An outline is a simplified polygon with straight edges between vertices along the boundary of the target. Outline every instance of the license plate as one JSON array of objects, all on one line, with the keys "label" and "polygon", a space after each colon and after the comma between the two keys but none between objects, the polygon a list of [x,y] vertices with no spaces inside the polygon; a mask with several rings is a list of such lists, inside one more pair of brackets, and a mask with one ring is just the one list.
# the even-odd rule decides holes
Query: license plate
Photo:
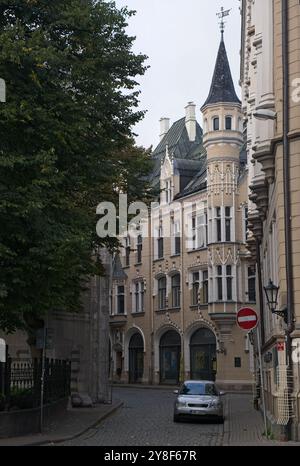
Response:
[{"label": "license plate", "polygon": [[206,413],[204,412],[194,410],[192,410],[191,409],[190,414],[197,415],[202,415]]}]

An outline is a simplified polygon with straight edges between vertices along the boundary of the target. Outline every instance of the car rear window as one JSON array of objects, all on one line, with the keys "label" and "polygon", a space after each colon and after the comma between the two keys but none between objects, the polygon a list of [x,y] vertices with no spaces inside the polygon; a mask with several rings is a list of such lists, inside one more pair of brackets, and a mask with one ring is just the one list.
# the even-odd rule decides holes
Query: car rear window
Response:
[{"label": "car rear window", "polygon": [[218,392],[214,384],[194,383],[190,384],[186,383],[187,384],[183,384],[182,389],[181,387],[180,394],[183,395],[204,395],[217,396]]}]

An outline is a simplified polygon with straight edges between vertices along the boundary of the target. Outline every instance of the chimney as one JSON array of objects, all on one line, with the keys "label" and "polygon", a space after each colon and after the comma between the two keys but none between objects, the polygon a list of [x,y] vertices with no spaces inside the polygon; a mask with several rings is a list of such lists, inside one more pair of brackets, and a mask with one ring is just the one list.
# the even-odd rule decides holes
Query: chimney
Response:
[{"label": "chimney", "polygon": [[160,141],[162,141],[163,137],[168,133],[170,125],[170,119],[168,118],[164,118],[164,117],[160,119]]},{"label": "chimney", "polygon": [[189,102],[187,106],[185,108],[186,113],[185,122],[190,142],[194,142],[196,138],[196,106],[193,102]]}]

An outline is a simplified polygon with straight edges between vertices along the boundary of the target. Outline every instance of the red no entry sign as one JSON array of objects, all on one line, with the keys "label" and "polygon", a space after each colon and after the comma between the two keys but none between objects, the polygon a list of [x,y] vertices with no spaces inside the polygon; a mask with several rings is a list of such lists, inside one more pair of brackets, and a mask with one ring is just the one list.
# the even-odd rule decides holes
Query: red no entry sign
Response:
[{"label": "red no entry sign", "polygon": [[251,308],[241,308],[237,315],[237,323],[241,329],[248,331],[251,330],[257,326],[258,321],[258,317],[256,312]]}]

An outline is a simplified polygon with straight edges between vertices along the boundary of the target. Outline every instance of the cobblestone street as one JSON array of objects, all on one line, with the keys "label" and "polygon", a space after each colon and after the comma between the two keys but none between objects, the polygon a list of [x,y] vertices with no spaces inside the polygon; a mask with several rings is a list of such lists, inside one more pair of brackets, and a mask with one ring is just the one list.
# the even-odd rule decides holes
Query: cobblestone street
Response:
[{"label": "cobblestone street", "polygon": [[113,396],[124,401],[124,405],[117,412],[83,435],[71,441],[63,443],[64,445],[107,446],[210,446],[233,445],[256,445],[261,444],[278,445],[278,442],[265,442],[263,436],[263,425],[260,414],[252,408],[251,403],[252,399],[251,395],[236,395],[228,394],[225,398],[225,425],[206,421],[174,423],[172,418],[173,410],[174,395],[171,388],[167,390],[157,389],[114,388]]},{"label": "cobblestone street", "polygon": [[104,421],[97,427],[88,431],[85,435],[70,442],[65,443],[65,445],[83,445],[122,446],[126,445],[131,446],[171,446],[175,445],[184,446],[209,445],[220,445],[223,437],[223,424],[183,422],[176,424],[173,421],[173,404],[175,397],[172,390],[148,389],[114,388],[114,396],[124,401],[124,406],[116,413]]}]

